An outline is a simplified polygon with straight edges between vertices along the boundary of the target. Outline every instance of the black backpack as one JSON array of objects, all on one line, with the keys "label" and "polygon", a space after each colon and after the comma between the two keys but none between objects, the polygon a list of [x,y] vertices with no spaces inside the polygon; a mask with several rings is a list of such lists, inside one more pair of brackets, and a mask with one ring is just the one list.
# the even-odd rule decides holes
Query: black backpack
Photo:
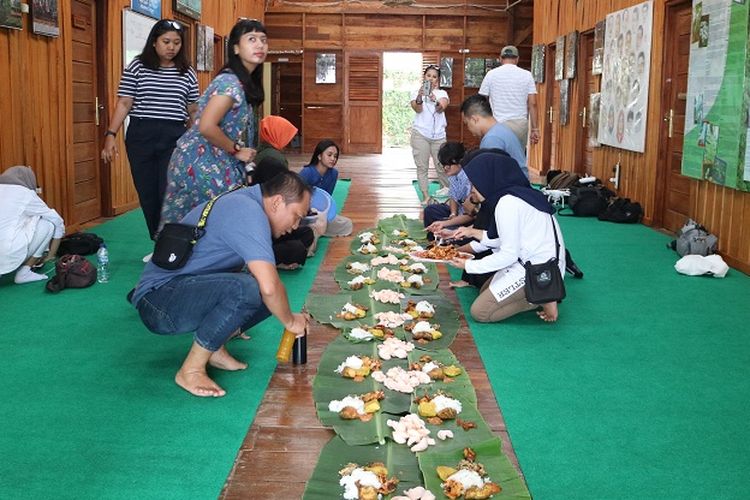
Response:
[{"label": "black backpack", "polygon": [[633,202],[628,198],[615,198],[598,217],[599,220],[620,223],[636,223],[640,221],[643,215],[643,210],[639,202]]},{"label": "black backpack", "polygon": [[598,216],[606,209],[610,198],[615,194],[608,189],[601,186],[584,186],[571,189],[567,204],[575,216],[589,217]]},{"label": "black backpack", "polygon": [[104,240],[93,233],[85,233],[78,232],[64,236],[61,241],[58,253],[61,255],[67,254],[78,255],[90,255],[96,253]]}]

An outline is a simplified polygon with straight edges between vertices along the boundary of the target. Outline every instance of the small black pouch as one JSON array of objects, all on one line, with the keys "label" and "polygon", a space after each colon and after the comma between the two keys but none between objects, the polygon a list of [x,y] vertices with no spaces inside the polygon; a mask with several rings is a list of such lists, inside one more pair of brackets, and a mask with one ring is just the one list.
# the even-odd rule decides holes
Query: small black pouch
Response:
[{"label": "small black pouch", "polygon": [[167,223],[160,231],[156,240],[153,254],[151,260],[154,264],[164,269],[171,270],[181,269],[188,261],[192,253],[194,245],[203,234],[204,230],[192,225],[176,223]]},{"label": "small black pouch", "polygon": [[560,302],[565,298],[566,294],[564,283],[559,266],[559,252],[560,246],[555,227],[554,218],[551,216],[553,228],[553,233],[555,237],[556,251],[556,256],[543,263],[537,264],[533,264],[529,261],[523,263],[519,258],[518,261],[525,267],[525,293],[527,301],[532,304],[545,304],[551,302]]},{"label": "small black pouch", "polygon": [[205,233],[205,226],[210,212],[215,202],[222,196],[242,187],[237,186],[213,198],[207,202],[196,225],[191,225],[179,223],[166,223],[157,236],[151,261],[157,266],[167,270],[175,270],[184,267],[191,255],[195,244]]}]

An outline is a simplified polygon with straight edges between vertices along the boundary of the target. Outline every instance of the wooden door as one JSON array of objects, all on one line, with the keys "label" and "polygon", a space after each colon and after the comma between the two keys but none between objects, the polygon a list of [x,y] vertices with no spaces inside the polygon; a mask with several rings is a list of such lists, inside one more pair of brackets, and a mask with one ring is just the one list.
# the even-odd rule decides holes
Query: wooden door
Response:
[{"label": "wooden door", "polygon": [[74,225],[93,220],[102,216],[102,200],[99,150],[101,149],[99,127],[103,109],[98,103],[103,100],[98,97],[97,56],[96,2],[92,0],[74,0],[71,7],[72,23],[72,77],[73,99],[73,141],[72,220],[65,222]]},{"label": "wooden door", "polygon": [[691,1],[684,1],[667,6],[664,57],[664,80],[662,86],[662,114],[664,118],[660,132],[660,145],[664,145],[659,152],[656,185],[655,225],[674,231],[681,227],[689,215],[691,195],[695,187],[695,181],[681,175],[681,170],[687,89],[687,78],[689,59],[691,19]]},{"label": "wooden door", "polygon": [[574,172],[582,175],[593,171],[593,146],[590,137],[592,133],[595,138],[597,132],[589,127],[589,110],[590,94],[598,92],[600,77],[591,73],[593,59],[594,39],[594,34],[592,30],[581,35],[579,45],[580,54],[578,72],[578,87],[579,93],[578,98],[579,108],[577,125]]},{"label": "wooden door", "polygon": [[346,144],[343,149],[348,153],[382,153],[382,53],[376,52],[347,52],[345,56],[346,60],[345,68],[346,72],[345,103],[345,127],[344,134]]},{"label": "wooden door", "polygon": [[289,148],[299,150],[301,144],[298,137],[302,135],[302,64],[299,62],[279,62],[272,64],[272,92],[273,96],[271,110],[272,114],[285,118],[295,126],[298,130],[298,136],[290,142]]}]

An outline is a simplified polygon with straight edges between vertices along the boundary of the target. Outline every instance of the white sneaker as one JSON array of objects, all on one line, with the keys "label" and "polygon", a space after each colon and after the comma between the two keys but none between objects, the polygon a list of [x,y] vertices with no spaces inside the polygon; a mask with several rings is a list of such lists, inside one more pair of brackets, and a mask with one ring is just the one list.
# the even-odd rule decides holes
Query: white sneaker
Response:
[{"label": "white sneaker", "polygon": [[150,262],[153,255],[153,252],[152,252],[143,257],[142,261],[143,263],[147,263]]}]

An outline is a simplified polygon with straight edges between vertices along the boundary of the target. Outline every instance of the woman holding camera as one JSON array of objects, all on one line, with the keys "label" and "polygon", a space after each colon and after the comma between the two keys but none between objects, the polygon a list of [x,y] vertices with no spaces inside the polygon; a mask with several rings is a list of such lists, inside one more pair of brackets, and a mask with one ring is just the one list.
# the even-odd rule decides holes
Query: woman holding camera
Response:
[{"label": "woman holding camera", "polygon": [[449,103],[449,98],[447,92],[438,88],[439,84],[439,68],[434,65],[428,65],[423,72],[423,85],[418,91],[413,93],[410,105],[416,114],[414,120],[411,133],[411,143],[412,151],[417,170],[419,188],[422,194],[422,204],[426,206],[432,201],[429,194],[429,180],[428,176],[429,160],[431,156],[440,183],[443,188],[449,185],[448,179],[439,162],[438,153],[440,147],[446,140],[446,132],[447,122],[444,113]]}]

